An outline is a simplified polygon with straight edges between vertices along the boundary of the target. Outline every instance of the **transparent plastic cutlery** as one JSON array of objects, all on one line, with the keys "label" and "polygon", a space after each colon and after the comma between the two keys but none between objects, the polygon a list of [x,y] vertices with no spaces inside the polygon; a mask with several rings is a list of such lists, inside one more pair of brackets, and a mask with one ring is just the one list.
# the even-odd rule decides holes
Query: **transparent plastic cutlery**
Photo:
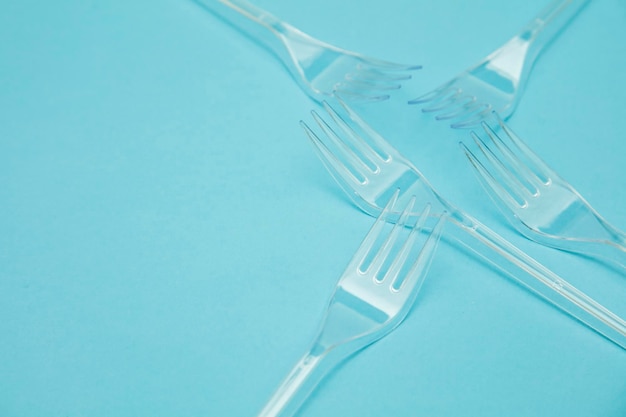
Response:
[{"label": "transparent plastic cutlery", "polygon": [[536,60],[541,53],[583,7],[590,0],[555,0],[530,22],[523,30],[485,58],[478,64],[468,69],[456,77],[423,96],[413,99],[408,103],[422,105],[422,112],[435,114],[435,119],[448,121],[453,128],[467,128],[472,127],[484,119],[489,117],[492,111],[497,111],[505,120],[513,113],[521,97],[531,70]]},{"label": "transparent plastic cutlery", "polygon": [[[293,415],[327,372],[349,356],[385,336],[397,327],[409,312],[425,278],[437,245],[444,224],[442,217],[428,218],[429,207],[424,207],[419,218],[410,216],[416,198],[409,199],[404,207],[399,207],[402,212],[393,228],[388,227],[384,217],[397,203],[397,192],[389,201],[356,252],[337,284],[316,337],[309,351],[303,356],[281,384],[258,416],[263,417],[287,417]],[[432,231],[424,236],[420,233],[430,220]]]},{"label": "transparent plastic cutlery", "polygon": [[609,224],[568,182],[563,179],[535,154],[498,116],[494,115],[494,123],[483,122],[484,139],[475,132],[471,132],[477,149],[474,153],[465,143],[462,146],[484,188],[505,216],[517,230],[530,239],[544,245],[592,256],[613,262],[626,269],[626,234]]},{"label": "transparent plastic cutlery", "polygon": [[[411,196],[417,196],[418,207],[429,203],[432,214],[449,213],[447,219],[457,227],[446,229],[452,238],[463,244],[525,286],[625,349],[626,345],[626,321],[576,288],[473,218],[446,201],[436,192],[421,173],[383,138],[363,121],[352,109],[342,104],[349,118],[343,117],[327,103],[322,103],[329,116],[329,122],[313,110],[312,115],[323,135],[319,135],[305,123],[301,124],[326,167],[337,182],[359,208],[371,215],[378,215],[384,203],[395,190],[400,189],[399,202]],[[386,217],[388,221],[395,221],[399,215],[392,211]]]},{"label": "transparent plastic cutlery", "polygon": [[403,82],[411,79],[413,72],[422,67],[418,65],[404,65],[368,57],[319,41],[244,0],[194,0],[269,50],[281,61],[304,92],[317,101],[330,97],[337,91],[347,100],[366,101],[382,101],[388,99],[392,91],[400,88]]}]

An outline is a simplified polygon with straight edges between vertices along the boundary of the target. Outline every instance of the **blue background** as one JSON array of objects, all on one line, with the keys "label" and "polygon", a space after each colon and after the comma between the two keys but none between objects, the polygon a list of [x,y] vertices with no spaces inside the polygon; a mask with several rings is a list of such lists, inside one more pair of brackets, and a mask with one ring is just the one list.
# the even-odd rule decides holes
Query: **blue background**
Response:
[{"label": "blue background", "polygon": [[[190,1],[25,1],[4,3],[0,21],[0,416],[246,416],[255,414],[309,344],[334,284],[374,220],[351,205],[325,171],[297,123],[315,106],[270,55]],[[401,327],[333,372],[305,405],[301,416],[626,416],[626,352],[444,241],[416,305]],[[626,229],[625,186],[626,4],[623,0],[593,1],[538,61],[519,107],[509,122],[520,136],[615,226]],[[258,0],[258,4],[313,36],[341,47],[388,60],[425,65],[403,92],[416,97],[461,72],[507,40],[541,9],[546,1],[362,1],[358,2]],[[397,100],[363,110],[379,130],[419,167],[441,193],[567,279],[626,316],[624,273],[576,256],[541,247],[518,236],[495,209],[475,179],[457,144],[468,132],[455,132]]]}]

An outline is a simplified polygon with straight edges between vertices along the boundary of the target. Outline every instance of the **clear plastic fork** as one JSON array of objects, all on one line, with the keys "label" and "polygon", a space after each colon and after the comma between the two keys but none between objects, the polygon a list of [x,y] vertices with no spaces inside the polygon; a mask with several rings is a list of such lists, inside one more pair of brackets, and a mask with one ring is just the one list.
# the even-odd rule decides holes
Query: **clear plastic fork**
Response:
[{"label": "clear plastic fork", "polygon": [[[418,206],[430,204],[431,214],[448,213],[447,220],[458,227],[446,228],[450,236],[534,292],[622,347],[626,350],[626,321],[526,254],[466,213],[455,207],[440,196],[417,169],[382,137],[364,122],[356,113],[343,103],[348,118],[342,117],[332,106],[323,103],[329,118],[324,118],[313,110],[312,114],[321,134],[317,133],[304,122],[301,124],[325,166],[344,191],[361,210],[372,215],[378,215],[389,195],[400,189],[399,201],[417,196]],[[397,220],[399,214],[391,211],[386,218],[392,222]]]},{"label": "clear plastic fork", "polygon": [[412,73],[422,67],[418,65],[404,65],[368,57],[327,44],[310,36],[245,0],[194,0],[269,50],[281,61],[304,92],[318,102],[339,92],[344,99],[359,101],[382,101],[388,99],[393,91],[401,88],[402,83],[412,78]]},{"label": "clear plastic fork", "polygon": [[471,128],[490,116],[492,111],[497,111],[505,120],[513,113],[521,97],[529,75],[537,58],[550,43],[590,0],[555,0],[539,14],[520,32],[477,64],[427,94],[409,101],[409,104],[421,104],[423,112],[435,115],[435,119],[449,122],[453,128]]},{"label": "clear plastic fork", "polygon": [[498,116],[494,114],[495,124],[482,123],[485,139],[475,132],[471,132],[477,150],[473,152],[466,144],[461,144],[483,186],[504,215],[518,231],[530,239],[547,246],[600,258],[626,268],[626,234],[610,224],[565,180],[561,177],[536,155]]},{"label": "clear plastic fork", "polygon": [[[386,226],[385,215],[396,207],[397,193],[392,196],[355,254],[338,282],[317,335],[310,349],[300,360],[284,380],[258,416],[263,417],[288,417],[294,414],[326,373],[351,354],[360,350],[391,332],[402,322],[412,307],[430,266],[444,223],[441,217],[428,217],[429,207],[424,207],[419,218],[410,217],[416,198],[409,199],[392,229]],[[430,232],[422,235],[421,231],[427,226],[432,228]]]}]

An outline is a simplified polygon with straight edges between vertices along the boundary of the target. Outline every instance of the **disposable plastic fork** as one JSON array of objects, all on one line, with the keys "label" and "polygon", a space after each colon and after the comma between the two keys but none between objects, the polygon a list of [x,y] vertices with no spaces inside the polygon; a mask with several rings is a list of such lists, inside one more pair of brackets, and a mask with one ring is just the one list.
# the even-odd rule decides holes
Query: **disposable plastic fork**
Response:
[{"label": "disposable plastic fork", "polygon": [[269,50],[281,61],[304,92],[317,101],[327,98],[338,92],[345,100],[368,101],[382,101],[388,99],[392,91],[401,88],[402,83],[410,79],[414,71],[420,69],[420,65],[404,65],[368,57],[327,44],[312,37],[265,11],[244,0],[194,0]]},{"label": "disposable plastic fork", "polygon": [[[443,225],[442,217],[428,218],[429,207],[424,207],[419,218],[410,217],[416,198],[409,199],[396,224],[389,231],[385,219],[386,214],[393,209],[397,199],[397,192],[390,200],[358,249],[338,282],[319,331],[310,349],[294,367],[258,416],[263,417],[287,417],[293,415],[326,373],[347,357],[385,336],[397,327],[409,312],[424,281],[437,245]],[[420,233],[429,219],[433,221],[432,231],[424,237]]]},{"label": "disposable plastic fork", "polygon": [[486,122],[481,123],[484,133],[483,137],[472,131],[471,135],[478,150],[474,152],[463,143],[462,146],[483,186],[504,215],[518,231],[530,239],[547,246],[604,259],[626,268],[626,234],[610,224],[565,180],[561,177],[537,155],[495,114],[492,126]]},{"label": "disposable plastic fork", "polygon": [[528,77],[535,62],[541,53],[583,7],[590,0],[555,0],[520,32],[477,64],[430,92],[409,102],[409,104],[422,104],[422,112],[435,114],[435,119],[448,121],[453,128],[471,128],[484,119],[489,117],[492,111],[497,111],[505,120],[513,113],[523,93]]},{"label": "disposable plastic fork", "polygon": [[[416,195],[418,206],[429,204],[431,208],[431,215],[450,213],[446,218],[457,227],[445,228],[451,237],[469,248],[525,286],[625,349],[626,345],[626,322],[621,318],[582,292],[473,218],[443,199],[416,168],[344,103],[343,105],[348,117],[344,118],[327,103],[322,103],[329,117],[325,119],[313,110],[312,115],[322,134],[318,135],[305,122],[301,124],[329,172],[357,206],[368,214],[377,215],[381,212],[382,203],[396,190],[400,189],[399,202]],[[393,223],[398,217],[398,213],[390,212],[386,218]]]}]

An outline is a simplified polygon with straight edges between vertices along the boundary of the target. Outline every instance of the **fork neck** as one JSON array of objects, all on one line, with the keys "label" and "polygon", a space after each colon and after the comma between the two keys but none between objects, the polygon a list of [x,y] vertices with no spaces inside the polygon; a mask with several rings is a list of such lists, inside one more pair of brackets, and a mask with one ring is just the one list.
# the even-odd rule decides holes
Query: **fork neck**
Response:
[{"label": "fork neck", "polygon": [[620,231],[618,235],[614,235],[611,239],[602,241],[594,240],[569,242],[569,247],[565,246],[566,249],[579,253],[586,256],[591,256],[608,263],[619,267],[622,269],[622,273],[626,273],[626,238]]},{"label": "fork neck", "polygon": [[517,35],[516,39],[529,44],[529,53],[535,58],[554,40],[590,0],[555,0],[543,10]]},{"label": "fork neck", "polygon": [[609,224],[603,219],[598,219],[603,228],[605,233],[597,233],[595,228],[588,234],[589,238],[570,238],[556,237],[539,233],[523,233],[530,239],[538,242],[544,245],[594,258],[606,263],[618,266],[626,273],[626,235],[621,231]]}]

